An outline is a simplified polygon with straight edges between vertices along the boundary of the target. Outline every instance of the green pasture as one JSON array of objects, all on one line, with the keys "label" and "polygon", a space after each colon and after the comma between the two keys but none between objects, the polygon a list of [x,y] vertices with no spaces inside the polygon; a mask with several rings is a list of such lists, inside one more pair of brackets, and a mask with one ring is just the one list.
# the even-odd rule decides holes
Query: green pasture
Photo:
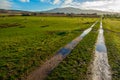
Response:
[{"label": "green pasture", "polygon": [[38,67],[55,54],[55,52],[63,46],[68,43],[73,39],[82,33],[83,31],[84,30],[92,25],[97,19],[98,18],[94,18],[72,17],[35,17],[29,16],[21,17],[17,16],[19,17],[0,17],[0,80],[19,80],[24,78],[25,77],[32,71]]},{"label": "green pasture", "polygon": [[109,63],[111,67],[112,73],[112,77],[113,79],[111,80],[119,80],[120,78],[120,19],[118,18],[119,19],[115,18],[106,18],[108,19],[104,19],[103,22],[104,27],[105,31],[105,40],[108,52],[108,57]]},{"label": "green pasture", "polygon": [[91,72],[91,69],[89,67],[93,58],[94,54],[93,52],[95,48],[95,45],[98,34],[99,24],[98,22],[94,27],[92,31],[86,36],[84,38],[71,53],[71,54],[67,56],[67,58],[63,60],[64,61],[60,63],[57,68],[54,69],[51,73],[46,79],[47,80],[88,80]]}]

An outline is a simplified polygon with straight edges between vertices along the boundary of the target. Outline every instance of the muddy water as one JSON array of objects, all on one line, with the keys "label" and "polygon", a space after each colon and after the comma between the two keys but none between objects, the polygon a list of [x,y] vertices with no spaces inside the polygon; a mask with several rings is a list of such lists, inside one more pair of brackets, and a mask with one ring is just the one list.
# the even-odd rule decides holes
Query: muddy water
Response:
[{"label": "muddy water", "polygon": [[92,80],[111,80],[111,74],[110,67],[108,63],[107,50],[105,45],[104,38],[103,34],[104,32],[102,28],[102,22],[101,20],[100,26],[99,33],[96,45],[95,53],[94,62],[93,60],[92,74]]},{"label": "muddy water", "polygon": [[58,51],[55,56],[54,56],[49,60],[45,62],[42,66],[30,74],[27,78],[27,80],[44,80],[47,75],[62,61],[75,47],[85,36],[89,33],[97,22],[97,20],[91,27],[87,29],[79,36],[69,43],[59,50]]}]

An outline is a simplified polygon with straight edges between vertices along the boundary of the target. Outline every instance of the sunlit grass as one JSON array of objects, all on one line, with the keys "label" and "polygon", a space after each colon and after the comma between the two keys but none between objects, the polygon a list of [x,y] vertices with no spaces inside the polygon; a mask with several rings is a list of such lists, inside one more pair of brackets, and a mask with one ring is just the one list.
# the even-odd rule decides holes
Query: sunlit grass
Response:
[{"label": "sunlit grass", "polygon": [[[2,28],[0,28],[0,78],[1,80],[4,79],[9,80],[22,79],[22,77],[24,77],[28,74],[34,69],[42,64],[46,60],[50,58],[58,49],[68,43],[73,39],[79,35],[80,35],[82,31],[91,26],[97,19],[95,18],[84,18],[78,17],[74,18],[68,17],[2,17],[4,18],[0,18],[0,27],[2,24]],[[15,24],[16,23],[20,25],[17,25],[11,26],[11,24]],[[3,26],[4,24],[5,28]]]},{"label": "sunlit grass", "polygon": [[120,78],[120,32],[119,34],[120,30],[120,21],[117,19],[105,19],[104,22],[104,26],[105,24],[104,28],[108,30],[105,30],[105,40],[108,52],[108,55],[109,63],[111,67],[112,73],[112,77],[113,79],[111,80],[119,80]]},{"label": "sunlit grass", "polygon": [[54,69],[51,73],[46,79],[47,80],[86,80],[90,79],[88,77],[91,72],[90,71],[88,67],[90,66],[91,62],[91,61],[93,58],[93,53],[95,46],[96,41],[98,33],[99,23],[93,28],[92,32],[89,33],[78,45],[65,60],[62,60],[64,61],[60,63],[57,68]]}]

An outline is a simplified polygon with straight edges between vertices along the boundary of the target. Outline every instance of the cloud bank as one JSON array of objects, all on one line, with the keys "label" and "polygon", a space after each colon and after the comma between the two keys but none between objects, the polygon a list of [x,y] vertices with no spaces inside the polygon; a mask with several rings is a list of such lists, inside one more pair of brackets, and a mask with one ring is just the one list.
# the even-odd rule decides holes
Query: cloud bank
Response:
[{"label": "cloud bank", "polygon": [[94,0],[92,1],[88,0],[90,1],[80,2],[71,2],[73,3],[65,4],[61,5],[61,7],[73,7],[83,9],[92,9],[106,11],[119,12],[120,12],[120,7],[119,9],[120,5],[120,0]]},{"label": "cloud bank", "polygon": [[8,0],[0,0],[0,9],[10,9],[12,6],[12,2],[11,2]]},{"label": "cloud bank", "polygon": [[44,1],[48,1],[54,5],[58,5],[59,3],[60,7],[73,7],[83,9],[91,9],[98,10],[107,11],[120,12],[120,7],[119,9],[120,5],[120,0],[82,0],[84,1],[78,0],[41,0]]}]

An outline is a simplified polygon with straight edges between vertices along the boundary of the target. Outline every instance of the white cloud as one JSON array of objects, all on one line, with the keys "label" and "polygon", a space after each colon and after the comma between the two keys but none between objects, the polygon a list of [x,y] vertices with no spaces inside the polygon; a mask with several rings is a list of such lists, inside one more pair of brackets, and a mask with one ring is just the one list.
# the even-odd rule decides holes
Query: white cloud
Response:
[{"label": "white cloud", "polygon": [[53,3],[54,4],[58,4],[62,1],[60,0],[54,0]]},{"label": "white cloud", "polygon": [[0,0],[0,9],[10,9],[12,6],[12,2],[11,2],[8,0]]},{"label": "white cloud", "polygon": [[41,2],[45,2],[45,0],[40,0]]},{"label": "white cloud", "polygon": [[73,0],[64,0],[64,4],[68,4],[73,2]]},{"label": "white cloud", "polygon": [[48,2],[48,3],[56,5],[61,3],[63,1],[61,0],[39,0],[42,2]]},{"label": "white cloud", "polygon": [[54,0],[53,3],[54,4],[61,4],[59,3],[63,2],[63,4],[67,4],[72,3],[73,0]]},{"label": "white cloud", "polygon": [[30,0],[19,0],[22,2],[30,2]]},{"label": "white cloud", "polygon": [[107,11],[120,12],[120,0],[92,0],[94,1],[90,0],[89,1],[79,2],[78,1],[76,2],[74,1],[68,4],[64,4],[60,6],[65,7],[73,7],[83,9],[93,9],[98,10]]},{"label": "white cloud", "polygon": [[48,2],[55,5],[58,4],[63,3],[64,4],[68,4],[73,2],[73,0],[39,0],[42,2]]},{"label": "white cloud", "polygon": [[54,5],[61,5],[61,7],[73,7],[83,9],[92,9],[106,11],[120,12],[120,0],[82,0],[82,3],[81,0],[39,0],[42,2],[46,2],[50,3]]}]

